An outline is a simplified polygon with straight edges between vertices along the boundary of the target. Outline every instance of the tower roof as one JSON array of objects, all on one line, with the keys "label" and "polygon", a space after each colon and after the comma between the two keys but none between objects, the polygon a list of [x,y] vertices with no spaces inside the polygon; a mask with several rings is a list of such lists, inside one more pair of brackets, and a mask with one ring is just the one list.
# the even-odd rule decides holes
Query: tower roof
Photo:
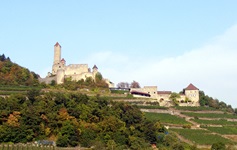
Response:
[{"label": "tower roof", "polygon": [[62,62],[66,62],[64,58],[61,59]]},{"label": "tower roof", "polygon": [[95,65],[94,64],[93,69],[97,69],[99,68]]},{"label": "tower roof", "polygon": [[184,89],[186,90],[200,90],[191,83],[188,85],[189,86]]},{"label": "tower roof", "polygon": [[57,41],[56,43],[57,44],[53,45],[57,47],[58,46],[62,47],[61,46]]}]

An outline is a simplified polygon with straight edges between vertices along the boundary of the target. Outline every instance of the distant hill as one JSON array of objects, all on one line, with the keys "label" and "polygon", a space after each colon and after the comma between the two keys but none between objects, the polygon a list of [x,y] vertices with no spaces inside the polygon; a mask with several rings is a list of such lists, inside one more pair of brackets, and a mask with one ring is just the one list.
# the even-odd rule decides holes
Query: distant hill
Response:
[{"label": "distant hill", "polygon": [[17,64],[12,62],[8,56],[7,59],[3,53],[1,56],[0,54],[0,85],[37,85],[39,84],[38,79],[39,75],[38,75],[35,73],[28,70],[28,69],[21,66]]}]

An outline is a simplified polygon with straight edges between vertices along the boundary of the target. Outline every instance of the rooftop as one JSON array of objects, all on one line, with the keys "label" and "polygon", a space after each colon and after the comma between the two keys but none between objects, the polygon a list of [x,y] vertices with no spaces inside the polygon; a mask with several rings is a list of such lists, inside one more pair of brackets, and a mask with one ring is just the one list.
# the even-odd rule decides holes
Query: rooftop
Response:
[{"label": "rooftop", "polygon": [[186,90],[200,90],[191,83],[188,85],[189,86],[184,89]]},{"label": "rooftop", "polygon": [[55,47],[59,46],[61,47],[61,46],[58,42],[53,46],[57,46]]}]

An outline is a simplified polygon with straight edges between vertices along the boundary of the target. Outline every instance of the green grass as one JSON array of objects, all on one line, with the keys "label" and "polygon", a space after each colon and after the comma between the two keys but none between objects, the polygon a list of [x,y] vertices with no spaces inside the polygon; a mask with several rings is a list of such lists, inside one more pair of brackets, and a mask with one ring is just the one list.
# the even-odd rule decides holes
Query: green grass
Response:
[{"label": "green grass", "polygon": [[0,91],[28,91],[33,89],[40,90],[41,88],[41,87],[27,86],[15,86],[5,85],[7,86],[3,85],[5,86],[1,85],[0,86]]},{"label": "green grass", "polygon": [[22,94],[26,94],[28,92],[26,91],[0,91],[0,95],[8,95],[20,93]]},{"label": "green grass", "polygon": [[179,125],[190,124],[189,122],[185,121],[185,119],[181,118],[178,117],[170,114],[153,113],[149,113],[145,112],[145,116],[148,120],[155,121],[160,121],[162,123],[177,124]]},{"label": "green grass", "polygon": [[228,126],[233,125],[231,126],[236,125],[237,125],[237,122],[229,121],[223,119],[219,120],[208,120],[194,119],[190,119],[193,120],[195,122],[196,122],[202,125],[211,125],[209,124],[218,125],[230,125]]},{"label": "green grass", "polygon": [[186,112],[182,112],[182,114],[192,117],[208,118],[221,118],[225,119],[226,118],[237,119],[237,115],[231,114],[225,114],[211,113],[200,113]]},{"label": "green grass", "polygon": [[130,91],[121,90],[111,90],[111,93],[118,94],[130,93],[128,92]]},{"label": "green grass", "polygon": [[202,130],[183,129],[170,129],[173,131],[184,137],[184,138],[189,140],[197,144],[204,145],[212,145],[214,143],[218,142],[222,142],[226,144],[227,143],[231,143],[233,142],[229,140],[218,135],[211,134],[211,132],[210,131]]},{"label": "green grass", "polygon": [[196,107],[191,107],[185,106],[187,107],[183,106],[177,106],[175,107],[177,110],[181,110],[194,111],[212,111],[217,110],[217,109],[209,107],[202,107],[204,106]]},{"label": "green grass", "polygon": [[148,105],[146,106],[142,105],[138,105],[139,108],[144,109],[159,109],[166,110],[170,108],[154,105]]},{"label": "green grass", "polygon": [[206,129],[212,132],[213,132],[225,135],[237,135],[237,128],[235,127],[229,127],[226,126],[222,127],[205,127]]},{"label": "green grass", "polygon": [[41,90],[42,89],[41,87],[29,86],[21,86],[11,85],[13,86],[9,85],[0,85],[0,95],[8,95],[20,93],[22,94],[26,94],[27,92],[28,91],[33,89],[37,90]]}]

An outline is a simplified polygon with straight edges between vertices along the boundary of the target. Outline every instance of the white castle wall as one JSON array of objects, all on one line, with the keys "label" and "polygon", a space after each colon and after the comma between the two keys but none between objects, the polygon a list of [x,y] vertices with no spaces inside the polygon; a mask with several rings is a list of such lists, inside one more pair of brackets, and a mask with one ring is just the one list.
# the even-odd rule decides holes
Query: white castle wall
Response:
[{"label": "white castle wall", "polygon": [[199,90],[185,90],[185,94],[188,99],[194,102],[199,102]]},{"label": "white castle wall", "polygon": [[93,80],[93,74],[88,72],[89,73],[75,74],[69,75],[65,75],[65,78],[70,78],[75,81],[78,81],[82,79],[85,81],[87,77],[88,79],[90,76]]},{"label": "white castle wall", "polygon": [[87,73],[88,71],[88,65],[86,64],[71,64],[65,67],[65,75],[78,75],[83,73]]},{"label": "white castle wall", "polygon": [[57,70],[57,76],[56,74],[57,79],[56,77],[57,81],[56,79],[58,85],[59,84],[60,84],[64,83],[65,71],[64,69],[61,69]]}]

